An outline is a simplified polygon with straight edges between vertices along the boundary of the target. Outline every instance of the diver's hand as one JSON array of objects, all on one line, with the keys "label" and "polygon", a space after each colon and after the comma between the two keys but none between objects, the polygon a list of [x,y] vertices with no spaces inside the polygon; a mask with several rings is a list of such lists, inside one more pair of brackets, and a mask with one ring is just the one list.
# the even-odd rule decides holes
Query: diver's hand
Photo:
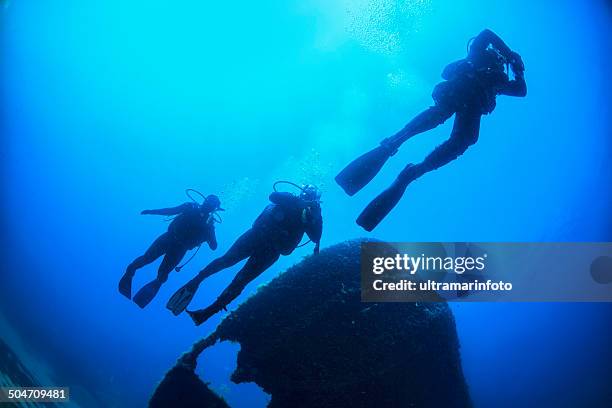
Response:
[{"label": "diver's hand", "polygon": [[142,212],[141,210],[141,215],[147,215],[151,214],[151,210],[143,210]]},{"label": "diver's hand", "polygon": [[513,51],[511,51],[510,56],[510,64],[514,72],[523,72],[525,69],[524,63],[521,57],[517,52]]},{"label": "diver's hand", "polygon": [[315,255],[319,254],[320,251],[320,247],[318,243],[317,243],[314,248],[313,252]]}]

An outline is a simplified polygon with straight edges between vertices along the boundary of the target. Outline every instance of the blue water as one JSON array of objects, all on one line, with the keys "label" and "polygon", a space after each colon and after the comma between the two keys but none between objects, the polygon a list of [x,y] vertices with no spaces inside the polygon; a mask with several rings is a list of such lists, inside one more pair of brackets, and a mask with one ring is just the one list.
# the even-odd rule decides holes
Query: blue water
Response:
[{"label": "blue water", "polygon": [[[526,99],[499,97],[497,111],[482,120],[480,141],[460,159],[411,185],[403,201],[371,236],[390,241],[612,241],[611,80],[611,11],[606,2],[442,0],[399,1],[337,0],[231,2],[111,0],[103,2],[38,0],[34,2],[5,1],[0,9],[2,109],[3,237],[0,308],[9,328],[47,377],[59,384],[70,384],[86,406],[143,406],[157,382],[182,351],[215,327],[222,315],[196,329],[186,317],[175,318],[163,308],[168,296],[217,254],[222,254],[265,206],[272,182],[278,179],[317,183],[323,188],[324,246],[365,234],[353,221],[372,196],[385,187],[408,161],[420,160],[449,134],[451,122],[408,142],[372,184],[351,199],[331,181],[345,164],[403,126],[415,114],[431,104],[430,94],[445,64],[464,56],[467,40],[489,26],[524,57],[529,94]],[[612,304],[467,304],[454,307],[461,344],[464,369],[476,407],[593,407],[612,382]],[[162,218],[139,216],[139,210],[175,205],[185,201],[183,190],[188,187],[219,193],[227,210],[218,231],[220,246],[216,254],[205,248],[181,274],[172,274],[156,300],[144,312],[116,292],[117,282],[127,264],[167,227]],[[224,344],[207,352],[199,372],[236,407],[265,406],[266,396],[254,386],[229,383],[237,346]],[[313,249],[309,245],[281,260],[249,286],[239,301]],[[235,267],[209,280],[193,302],[196,306],[210,303],[235,274]],[[156,264],[137,273],[135,288],[154,277]]]}]

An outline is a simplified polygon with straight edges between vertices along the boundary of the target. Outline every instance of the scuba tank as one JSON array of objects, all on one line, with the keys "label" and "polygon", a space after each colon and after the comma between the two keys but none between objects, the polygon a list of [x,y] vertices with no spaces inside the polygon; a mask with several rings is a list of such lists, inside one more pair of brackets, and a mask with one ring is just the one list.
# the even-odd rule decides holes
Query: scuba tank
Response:
[{"label": "scuba tank", "polygon": [[466,58],[453,62],[447,65],[444,69],[441,75],[444,80],[451,81],[461,77],[475,73],[475,69],[473,63]]},{"label": "scuba tank", "polygon": [[192,248],[199,244],[202,240],[200,238],[205,237],[207,232],[209,215],[210,214],[202,212],[197,204],[193,204],[193,206],[180,214],[173,219],[168,227],[168,231],[172,233],[175,237],[186,245]]},{"label": "scuba tank", "polygon": [[[286,208],[282,205],[274,204],[269,204],[253,223],[253,227],[266,232],[269,236],[273,236],[279,241],[278,246],[284,256],[290,253],[295,249],[306,245],[312,241],[308,240],[300,244],[301,239],[305,231],[303,226],[310,217],[310,213],[304,208]],[[277,187],[281,184],[287,184],[299,190],[299,199],[318,204],[320,201],[320,192],[315,186],[309,185],[300,186],[290,181],[281,180],[273,183],[273,192],[280,192]]]},{"label": "scuba tank", "polygon": [[[200,249],[202,244],[208,237],[210,228],[214,228],[214,223],[221,223],[222,220],[216,209],[208,213],[201,212],[199,203],[192,195],[192,192],[200,196],[205,200],[207,199],[202,193],[194,189],[188,189],[184,192],[193,202],[190,208],[172,219],[168,229],[169,232],[173,233],[175,237],[186,245],[190,246],[190,249],[197,248],[187,261],[176,267],[175,271],[179,272],[185,266],[196,256]],[[206,221],[202,222],[205,215]]]},{"label": "scuba tank", "polygon": [[487,114],[493,111],[496,105],[497,85],[506,82],[508,78],[504,65],[505,61],[499,52],[494,49],[490,48],[476,56],[456,61],[446,66],[442,73],[442,77],[447,80],[436,85],[432,93],[432,97],[437,104],[455,112],[467,109],[478,109],[481,114]]},{"label": "scuba tank", "polygon": [[208,235],[208,229],[216,222],[221,224],[222,220],[217,211],[222,209],[213,210],[209,212],[202,211],[202,207],[192,195],[194,193],[199,195],[206,201],[206,197],[197,190],[192,189],[188,189],[184,192],[193,202],[187,209],[172,219],[167,230],[176,236],[175,237],[191,248],[193,248],[205,241]]}]

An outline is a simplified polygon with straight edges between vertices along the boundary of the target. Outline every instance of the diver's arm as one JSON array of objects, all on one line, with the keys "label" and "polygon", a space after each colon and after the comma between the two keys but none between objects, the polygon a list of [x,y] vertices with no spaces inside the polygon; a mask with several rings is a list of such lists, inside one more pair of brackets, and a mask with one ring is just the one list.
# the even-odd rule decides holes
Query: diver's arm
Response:
[{"label": "diver's arm", "polygon": [[310,207],[309,216],[309,221],[305,229],[308,236],[311,241],[315,243],[314,253],[317,254],[319,253],[320,242],[322,235],[322,231],[323,223],[320,206],[319,208],[318,206],[314,208]]},{"label": "diver's arm", "polygon": [[213,225],[211,225],[210,228],[209,237],[207,241],[209,248],[213,251],[217,249],[218,245],[218,243],[216,237],[215,229]]},{"label": "diver's arm", "polygon": [[515,74],[515,79],[508,81],[505,86],[500,89],[499,94],[504,95],[518,97],[525,97],[527,94],[527,88],[524,76],[519,76]]},{"label": "diver's arm", "polygon": [[515,55],[514,62],[510,65],[514,75],[514,79],[507,82],[501,88],[498,92],[499,94],[517,97],[525,97],[527,93],[527,89],[526,82],[524,76],[524,65],[519,54],[513,53]]},{"label": "diver's arm", "polygon": [[141,214],[146,215],[174,215],[179,214],[192,207],[194,203],[185,203],[175,207],[164,208],[160,209],[146,210],[142,210]]},{"label": "diver's arm", "polygon": [[486,50],[489,45],[491,45],[499,51],[506,59],[511,60],[511,50],[500,37],[489,29],[486,29],[476,36],[469,49],[468,57],[473,57],[477,54],[482,52]]}]

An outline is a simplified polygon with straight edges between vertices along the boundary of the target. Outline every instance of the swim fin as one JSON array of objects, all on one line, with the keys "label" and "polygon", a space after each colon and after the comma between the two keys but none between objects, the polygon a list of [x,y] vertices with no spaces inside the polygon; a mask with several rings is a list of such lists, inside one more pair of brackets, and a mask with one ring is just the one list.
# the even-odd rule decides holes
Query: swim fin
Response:
[{"label": "swim fin", "polygon": [[195,295],[199,286],[199,282],[196,280],[191,280],[177,291],[172,296],[168,301],[166,307],[168,309],[176,316],[183,312],[189,304]]},{"label": "swim fin", "polygon": [[400,174],[393,183],[373,200],[368,205],[362,212],[356,220],[357,224],[363,227],[366,231],[371,232],[388,214],[397,204],[400,200],[410,182],[415,179],[412,170],[414,166],[410,163]]},{"label": "swim fin", "polygon": [[376,175],[381,169],[386,162],[396,151],[387,145],[381,144],[381,145],[357,158],[343,169],[335,178],[336,182],[341,186],[348,195],[352,196],[368,184]]},{"label": "swim fin", "polygon": [[119,282],[118,287],[119,293],[120,293],[126,297],[126,298],[131,299],[131,292],[132,282],[134,275],[128,272],[126,272],[122,277]]},{"label": "swim fin", "polygon": [[196,326],[198,326],[202,324],[219,311],[211,305],[207,308],[195,311],[191,311],[187,310],[187,312]]},{"label": "swim fin", "polygon": [[158,292],[162,284],[159,280],[155,279],[144,286],[137,292],[133,299],[133,300],[139,307],[143,308],[147,306],[153,299]]}]

